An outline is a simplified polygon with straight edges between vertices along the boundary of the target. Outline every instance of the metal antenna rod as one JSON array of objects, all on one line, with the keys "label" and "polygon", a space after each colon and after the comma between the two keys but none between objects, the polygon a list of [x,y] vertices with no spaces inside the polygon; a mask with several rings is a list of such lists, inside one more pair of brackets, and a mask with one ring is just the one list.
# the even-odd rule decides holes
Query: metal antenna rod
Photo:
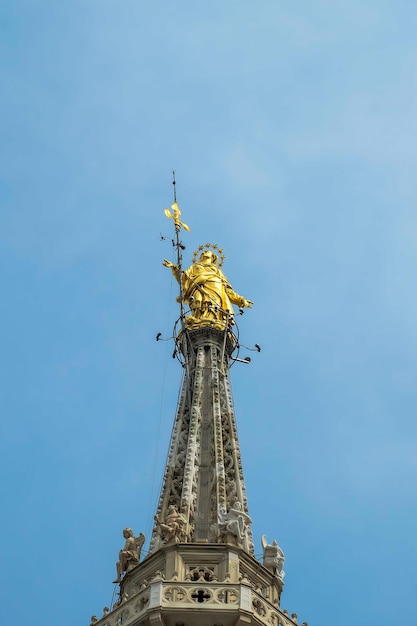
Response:
[{"label": "metal antenna rod", "polygon": [[176,202],[176,183],[175,174],[175,170],[172,170],[173,180],[172,185],[173,183],[174,198],[174,202]]},{"label": "metal antenna rod", "polygon": [[[187,389],[188,406],[191,407],[190,371],[189,366],[189,360],[187,334],[187,329],[185,323],[185,315],[183,291],[182,278],[182,255],[183,245],[180,240],[181,223],[179,219],[174,221],[175,227],[175,246],[177,250],[177,261],[180,295],[180,306],[181,336],[182,350],[184,358],[185,372],[186,378],[188,382]],[[176,192],[176,183],[175,170],[172,170],[173,180],[174,204],[176,205],[177,201]]]},{"label": "metal antenna rod", "polygon": [[[177,252],[177,263],[179,275],[180,301],[180,317],[182,330],[185,330],[184,313],[184,302],[183,298],[182,277],[182,253],[183,245],[180,240],[181,222],[174,220],[175,228],[175,245]],[[173,184],[174,199],[174,203],[178,202],[177,201],[176,196],[176,185],[175,170],[172,170],[173,178],[172,184]]]}]

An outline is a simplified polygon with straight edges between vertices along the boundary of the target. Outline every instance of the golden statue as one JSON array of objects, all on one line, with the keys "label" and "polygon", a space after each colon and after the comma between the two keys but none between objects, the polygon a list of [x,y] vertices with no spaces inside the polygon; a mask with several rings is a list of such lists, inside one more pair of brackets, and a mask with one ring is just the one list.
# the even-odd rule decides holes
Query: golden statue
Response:
[{"label": "golden statue", "polygon": [[[194,254],[194,264],[189,268],[181,273],[181,282],[183,301],[190,306],[191,314],[185,321],[188,328],[193,329],[208,325],[223,330],[231,326],[234,322],[234,312],[232,304],[242,307],[251,307],[253,302],[242,297],[233,290],[228,280],[220,268],[224,257],[221,250],[214,245],[208,244],[199,247],[200,252],[198,260]],[[176,280],[180,283],[180,274],[179,267],[167,260],[163,260],[163,265],[170,268]],[[221,260],[219,263],[219,256],[211,248],[216,248],[221,255]]]},{"label": "golden statue", "polygon": [[174,221],[175,226],[178,230],[182,227],[187,231],[188,231],[192,230],[188,227],[188,225],[183,222],[180,221],[181,212],[178,205],[176,201],[174,201],[174,202],[171,206],[171,208],[173,212],[172,215],[169,209],[165,209],[165,214],[168,218],[169,219],[173,219]]}]

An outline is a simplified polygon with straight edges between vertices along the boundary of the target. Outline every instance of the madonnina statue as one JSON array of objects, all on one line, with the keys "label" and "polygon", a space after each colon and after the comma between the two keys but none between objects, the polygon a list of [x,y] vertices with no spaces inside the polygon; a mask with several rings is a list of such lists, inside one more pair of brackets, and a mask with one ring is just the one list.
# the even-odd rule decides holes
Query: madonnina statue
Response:
[{"label": "madonnina statue", "polygon": [[187,327],[193,329],[205,325],[209,325],[222,330],[233,324],[234,313],[232,304],[242,307],[251,307],[253,302],[242,297],[233,290],[228,280],[220,268],[218,256],[213,250],[208,249],[201,252],[197,262],[180,274],[179,267],[165,259],[163,265],[170,268],[177,281],[181,283],[184,302],[189,305],[192,314],[186,318]]}]

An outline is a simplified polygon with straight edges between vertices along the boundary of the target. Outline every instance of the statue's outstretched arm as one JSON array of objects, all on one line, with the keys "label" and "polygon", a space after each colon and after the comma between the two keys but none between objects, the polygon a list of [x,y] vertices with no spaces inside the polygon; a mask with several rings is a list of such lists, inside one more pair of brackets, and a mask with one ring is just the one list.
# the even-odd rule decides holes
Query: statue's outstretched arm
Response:
[{"label": "statue's outstretched arm", "polygon": [[227,285],[226,288],[227,294],[230,300],[233,304],[235,304],[240,307],[244,307],[251,308],[253,304],[253,302],[249,300],[246,299],[235,292],[233,290],[230,285]]},{"label": "statue's outstretched arm", "polygon": [[169,261],[165,259],[164,258],[163,265],[164,266],[170,268],[177,282],[179,282],[179,270],[178,266]]}]

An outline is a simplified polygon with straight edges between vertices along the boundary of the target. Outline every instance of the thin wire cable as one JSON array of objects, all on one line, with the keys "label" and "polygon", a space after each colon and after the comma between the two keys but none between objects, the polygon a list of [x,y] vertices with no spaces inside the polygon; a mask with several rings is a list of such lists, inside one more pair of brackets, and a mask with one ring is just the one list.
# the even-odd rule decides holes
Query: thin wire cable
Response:
[{"label": "thin wire cable", "polygon": [[[156,467],[159,450],[161,431],[163,407],[165,397],[165,382],[168,357],[168,344],[165,349],[165,356],[163,366],[161,388],[161,399],[160,403],[158,424],[155,450],[151,486],[151,492],[150,503],[147,516],[147,527],[148,535],[151,528],[153,516],[151,508],[153,503],[155,484]],[[171,308],[168,304],[167,309],[168,313],[167,318],[167,328],[171,326],[170,319],[170,310]],[[169,294],[169,302],[172,302],[172,288],[173,282],[171,279]]]},{"label": "thin wire cable", "polygon": [[117,585],[115,585],[113,589],[112,597],[110,605],[110,610],[112,610],[114,606],[115,601],[115,597],[117,590]]},{"label": "thin wire cable", "polygon": [[[156,512],[158,508],[160,496],[162,492],[163,487],[165,483],[165,479],[166,467],[171,449],[172,445],[172,441],[174,433],[174,429],[172,428],[170,440],[168,447],[167,460],[165,464],[163,472],[160,479],[158,492],[157,492],[152,500],[153,505],[152,508]],[[174,418],[174,425],[178,412],[178,408],[180,403],[183,384],[183,379],[180,383],[177,400],[177,407]],[[153,519],[148,521],[149,534],[151,534],[153,523]],[[183,371],[182,380],[186,374]],[[149,548],[145,555],[149,554]],[[153,539],[150,537],[150,541]]]}]

